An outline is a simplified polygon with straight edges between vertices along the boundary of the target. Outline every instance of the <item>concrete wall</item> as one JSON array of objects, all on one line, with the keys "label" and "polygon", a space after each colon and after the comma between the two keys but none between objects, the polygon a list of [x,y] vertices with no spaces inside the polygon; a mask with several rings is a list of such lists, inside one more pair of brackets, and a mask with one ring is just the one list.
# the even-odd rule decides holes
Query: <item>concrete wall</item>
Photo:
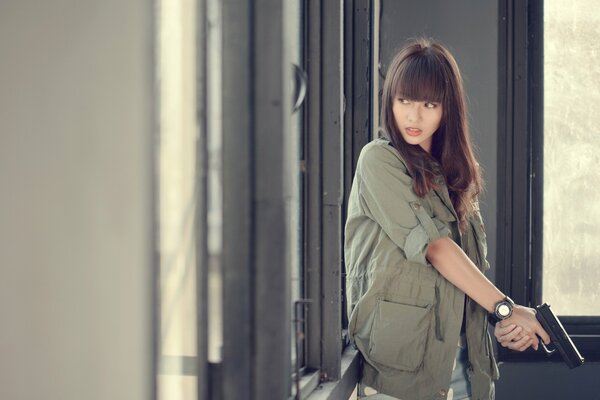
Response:
[{"label": "concrete wall", "polygon": [[[485,193],[479,198],[483,218],[486,224],[488,243],[492,244],[496,242],[496,228],[497,186],[495,181],[497,158],[497,106],[498,94],[497,75],[498,65],[497,47],[498,39],[497,20],[498,10],[495,2],[487,1],[472,1],[464,0],[451,2],[434,0],[398,2],[393,0],[381,0],[380,42],[380,58],[383,71],[387,71],[387,67],[393,56],[403,45],[407,39],[422,36],[431,37],[444,43],[456,58],[464,80],[468,103],[469,118],[471,133],[486,184]],[[490,244],[488,258],[492,266],[490,277],[494,277],[494,268],[496,253],[495,246]]]},{"label": "concrete wall", "polygon": [[0,15],[0,317],[0,398],[13,400],[150,399],[153,391],[152,332],[153,198],[153,58],[152,3],[139,0],[127,1],[57,0],[46,2],[27,0],[3,0]]}]

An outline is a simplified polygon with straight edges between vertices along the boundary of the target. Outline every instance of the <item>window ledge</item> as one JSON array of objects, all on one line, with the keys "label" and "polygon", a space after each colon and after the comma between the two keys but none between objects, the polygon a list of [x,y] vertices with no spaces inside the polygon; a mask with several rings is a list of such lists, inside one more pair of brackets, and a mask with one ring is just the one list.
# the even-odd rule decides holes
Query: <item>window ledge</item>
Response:
[{"label": "window ledge", "polygon": [[360,361],[360,357],[358,351],[351,346],[347,346],[342,355],[341,364],[341,379],[333,382],[326,382],[321,384],[304,399],[308,400],[348,400],[357,385],[359,377]]}]

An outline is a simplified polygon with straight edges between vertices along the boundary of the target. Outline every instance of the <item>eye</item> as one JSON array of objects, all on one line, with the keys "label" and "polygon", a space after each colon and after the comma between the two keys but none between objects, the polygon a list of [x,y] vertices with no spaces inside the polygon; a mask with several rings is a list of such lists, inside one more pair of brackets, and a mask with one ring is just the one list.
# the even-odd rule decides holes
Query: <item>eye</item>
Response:
[{"label": "eye", "polygon": [[404,98],[398,98],[398,101],[402,104],[409,104],[409,100],[408,100]]},{"label": "eye", "polygon": [[425,105],[426,108],[433,109],[437,107],[439,105],[436,103],[430,102],[426,102]]}]

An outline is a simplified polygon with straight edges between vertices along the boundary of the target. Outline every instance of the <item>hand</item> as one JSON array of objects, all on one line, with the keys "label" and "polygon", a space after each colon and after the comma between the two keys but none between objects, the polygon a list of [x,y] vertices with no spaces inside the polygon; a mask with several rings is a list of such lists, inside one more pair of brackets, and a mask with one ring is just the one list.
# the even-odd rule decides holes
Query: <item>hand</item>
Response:
[{"label": "hand", "polygon": [[511,324],[504,327],[501,326],[501,322],[497,322],[495,326],[494,334],[498,342],[504,347],[520,352],[524,351],[533,344],[533,339],[528,336],[521,336],[522,327]]},{"label": "hand", "polygon": [[[505,327],[512,324],[522,328],[520,335],[522,337],[526,337],[530,338],[531,343],[524,348],[531,346],[537,351],[538,350],[539,342],[538,336],[541,337],[545,344],[550,344],[550,337],[537,320],[535,316],[536,312],[534,309],[515,304],[511,317],[499,322],[500,327]],[[519,340],[517,335],[516,339]]]}]

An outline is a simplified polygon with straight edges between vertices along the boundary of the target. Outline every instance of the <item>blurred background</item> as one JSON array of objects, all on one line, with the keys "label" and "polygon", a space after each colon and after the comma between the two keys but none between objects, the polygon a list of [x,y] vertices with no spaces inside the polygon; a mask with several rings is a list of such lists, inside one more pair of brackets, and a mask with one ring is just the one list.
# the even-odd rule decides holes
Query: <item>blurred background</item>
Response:
[{"label": "blurred background", "polygon": [[444,42],[458,59],[468,95],[471,132],[487,185],[481,202],[487,233],[491,279],[521,304],[550,303],[588,361],[572,372],[556,358],[499,352],[502,378],[497,385],[497,399],[599,399],[600,313],[600,271],[597,267],[600,218],[598,178],[600,55],[600,17],[595,0],[577,2],[522,0],[475,1],[309,0],[163,0],[147,1],[1,0],[0,11],[0,400],[140,399],[181,400],[230,399],[347,399],[367,396],[357,384],[361,363],[348,342],[344,295],[343,230],[346,203],[359,150],[377,135],[380,87],[390,59],[408,38],[425,35]]}]

